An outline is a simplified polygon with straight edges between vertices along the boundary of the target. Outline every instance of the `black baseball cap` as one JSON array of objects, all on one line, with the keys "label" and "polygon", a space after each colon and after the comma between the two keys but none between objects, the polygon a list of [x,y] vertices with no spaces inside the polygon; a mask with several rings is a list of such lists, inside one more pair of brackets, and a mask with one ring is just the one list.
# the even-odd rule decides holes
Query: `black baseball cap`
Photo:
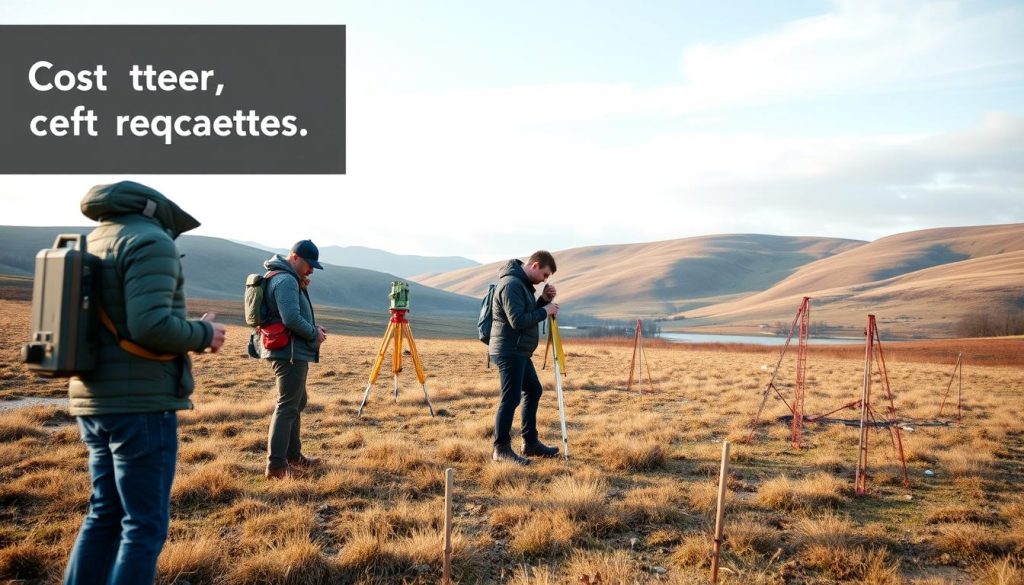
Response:
[{"label": "black baseball cap", "polygon": [[293,245],[291,252],[295,254],[310,264],[310,266],[316,269],[323,269],[323,266],[318,262],[319,254],[318,247],[310,240],[302,240]]}]

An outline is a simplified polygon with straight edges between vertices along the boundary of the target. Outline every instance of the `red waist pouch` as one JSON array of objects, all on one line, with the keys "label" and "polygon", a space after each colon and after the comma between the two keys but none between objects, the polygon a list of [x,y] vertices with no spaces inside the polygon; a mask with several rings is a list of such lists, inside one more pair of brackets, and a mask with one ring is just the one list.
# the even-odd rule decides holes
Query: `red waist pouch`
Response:
[{"label": "red waist pouch", "polygon": [[260,335],[263,347],[268,350],[273,350],[280,349],[288,345],[291,338],[291,332],[280,322],[259,328]]}]

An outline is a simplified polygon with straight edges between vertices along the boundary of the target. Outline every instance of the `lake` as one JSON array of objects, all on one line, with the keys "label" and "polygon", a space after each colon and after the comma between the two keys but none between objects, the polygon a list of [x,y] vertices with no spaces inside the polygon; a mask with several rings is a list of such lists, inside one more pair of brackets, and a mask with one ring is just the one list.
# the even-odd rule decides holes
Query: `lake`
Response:
[{"label": "lake", "polygon": [[[736,343],[766,345],[775,345],[782,346],[785,342],[786,338],[782,336],[732,335],[688,333],[678,333],[662,332],[657,337],[670,341],[682,343]],[[808,344],[864,344],[863,338],[832,338],[808,337]],[[795,346],[798,340],[794,334],[791,344]]]}]

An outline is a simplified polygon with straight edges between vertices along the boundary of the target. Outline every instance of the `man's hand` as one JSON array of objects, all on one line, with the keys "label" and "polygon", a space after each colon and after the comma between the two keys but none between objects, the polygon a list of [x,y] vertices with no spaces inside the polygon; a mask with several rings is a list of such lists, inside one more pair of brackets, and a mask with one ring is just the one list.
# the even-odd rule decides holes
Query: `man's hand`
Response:
[{"label": "man's hand", "polygon": [[226,328],[224,324],[215,322],[216,313],[209,312],[203,315],[201,319],[203,321],[209,322],[212,326],[213,334],[209,348],[211,352],[216,353],[224,343],[226,335]]},{"label": "man's hand", "polygon": [[320,326],[317,326],[318,334],[318,343],[323,343],[327,337],[327,333],[324,327]]},{"label": "man's hand", "polygon": [[547,313],[549,317],[556,317],[559,310],[558,304],[551,303],[543,307]]},{"label": "man's hand", "polygon": [[542,298],[549,302],[553,301],[556,295],[556,289],[554,285],[549,283],[545,285],[542,294]]}]

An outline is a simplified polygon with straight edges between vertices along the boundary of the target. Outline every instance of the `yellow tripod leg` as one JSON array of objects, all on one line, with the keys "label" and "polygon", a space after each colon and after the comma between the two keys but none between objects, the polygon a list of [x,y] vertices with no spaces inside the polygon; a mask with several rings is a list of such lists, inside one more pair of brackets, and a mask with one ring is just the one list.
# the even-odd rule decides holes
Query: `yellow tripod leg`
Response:
[{"label": "yellow tripod leg", "polygon": [[561,340],[556,318],[552,316],[550,319],[550,337],[554,351],[554,355],[559,359],[562,375],[566,374],[566,367],[565,356]]},{"label": "yellow tripod leg", "polygon": [[429,396],[426,381],[426,377],[411,330],[411,325],[406,325],[403,330],[407,337],[417,377],[422,386],[426,403],[431,417],[435,415]]},{"label": "yellow tripod leg", "polygon": [[397,323],[394,338],[394,352],[392,362],[395,401],[398,402],[398,393],[399,389],[398,376],[402,369],[402,334],[405,324]]},{"label": "yellow tripod leg", "polygon": [[552,345],[552,334],[550,328],[550,322],[549,325],[549,329],[546,341],[544,356],[542,363],[542,370],[546,368],[548,353]]},{"label": "yellow tripod leg", "polygon": [[358,410],[358,415],[361,416],[369,395],[370,390],[372,386],[376,381],[379,375],[390,338],[394,331],[395,322],[389,321],[388,325],[380,346],[371,371],[361,404]]}]

